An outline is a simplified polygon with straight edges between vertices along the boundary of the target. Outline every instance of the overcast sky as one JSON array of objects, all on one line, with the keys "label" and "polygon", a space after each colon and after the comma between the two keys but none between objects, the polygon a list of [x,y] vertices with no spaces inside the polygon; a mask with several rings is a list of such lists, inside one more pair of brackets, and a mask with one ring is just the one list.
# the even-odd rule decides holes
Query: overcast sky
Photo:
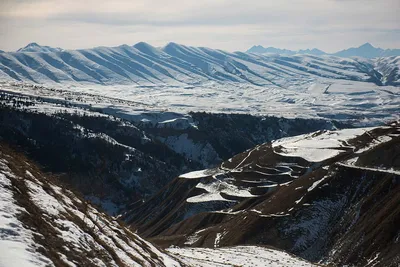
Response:
[{"label": "overcast sky", "polygon": [[163,46],[171,41],[187,45],[204,46],[232,51],[245,50],[256,44],[290,49],[319,48],[328,52],[332,52],[369,42],[376,46],[386,48],[400,48],[400,0],[185,0],[125,0],[105,1],[83,0],[0,0],[0,49],[8,51],[15,50],[31,42],[70,49],[100,46],[117,46],[123,44],[132,45],[142,40],[156,46]]}]

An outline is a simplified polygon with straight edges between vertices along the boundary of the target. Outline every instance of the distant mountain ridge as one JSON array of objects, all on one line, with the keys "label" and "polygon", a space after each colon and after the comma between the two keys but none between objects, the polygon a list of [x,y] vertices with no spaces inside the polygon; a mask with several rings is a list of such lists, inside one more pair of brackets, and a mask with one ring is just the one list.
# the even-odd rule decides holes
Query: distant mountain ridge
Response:
[{"label": "distant mountain ridge", "polygon": [[301,54],[310,54],[319,56],[322,55],[326,54],[327,53],[323,51],[316,48],[312,48],[314,49],[309,50],[311,49],[299,50],[298,52]]},{"label": "distant mountain ridge", "polygon": [[282,49],[271,47],[266,48],[260,45],[255,45],[245,52],[249,53],[264,54],[269,53],[285,55],[306,54],[314,55],[318,56],[325,55],[332,55],[340,57],[362,57],[371,59],[372,58],[383,57],[396,56],[400,56],[400,49],[387,49],[377,48],[373,46],[369,43],[367,43],[355,48],[350,48],[339,51],[335,53],[327,53],[323,51],[316,48],[294,51],[295,50]]},{"label": "distant mountain ridge", "polygon": [[366,43],[357,48],[351,48],[340,51],[334,54],[335,56],[344,57],[348,57],[357,56],[367,58],[385,57],[394,56],[400,56],[400,49],[387,49],[377,48],[373,46],[369,43]]},{"label": "distant mountain ridge", "polygon": [[[255,45],[246,51],[246,53],[265,54],[294,55],[298,54],[319,56],[326,55],[332,55],[340,57],[362,57],[372,59],[370,58],[385,57],[396,56],[400,56],[400,49],[384,49],[377,47],[375,47],[369,43],[366,43],[358,47],[353,47],[341,50],[337,52],[333,53],[328,53],[324,51],[317,48],[307,49],[294,50],[277,48],[273,47],[264,47],[261,45]],[[60,52],[65,50],[58,47],[42,46],[37,43],[33,42],[17,50],[16,52],[42,52],[46,53],[51,52]],[[155,55],[159,55],[159,49],[156,48],[144,42],[140,42],[132,46],[140,50],[144,50]],[[170,42],[164,47],[167,47],[174,43]],[[4,53],[6,52],[0,49],[0,53]]]},{"label": "distant mountain ridge", "polygon": [[32,43],[16,52],[10,52],[0,53],[0,78],[6,80],[27,81],[37,83],[67,83],[75,85],[85,83],[106,85],[127,84],[136,84],[140,86],[169,85],[179,86],[184,85],[197,85],[212,82],[221,83],[250,84],[258,86],[288,87],[292,85],[299,86],[294,76],[307,83],[311,77],[315,79],[335,79],[370,82],[380,85],[392,85],[397,86],[399,82],[398,65],[398,58],[388,61],[382,61],[380,67],[385,73],[376,72],[375,60],[347,59],[329,56],[319,56],[325,52],[315,49],[301,51],[312,55],[277,55],[277,53],[286,53],[286,50],[270,50],[275,53],[271,55],[237,52],[231,52],[203,47],[196,47],[183,45],[172,42],[161,48],[155,47],[143,42],[132,45],[123,45],[115,47],[97,47],[89,49],[66,50],[44,46]]},{"label": "distant mountain ridge", "polygon": [[255,45],[245,52],[250,53],[263,54],[267,53],[278,54],[287,55],[304,54],[319,55],[323,55],[327,54],[327,53],[321,50],[314,48],[310,50],[310,49],[301,50],[295,51],[293,50],[283,49],[272,47],[266,47],[266,48],[260,45]]}]

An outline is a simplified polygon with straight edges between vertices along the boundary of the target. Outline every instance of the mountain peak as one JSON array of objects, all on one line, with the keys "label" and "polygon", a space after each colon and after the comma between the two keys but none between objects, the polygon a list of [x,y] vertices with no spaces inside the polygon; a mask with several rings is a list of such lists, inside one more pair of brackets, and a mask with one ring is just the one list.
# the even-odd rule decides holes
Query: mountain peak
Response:
[{"label": "mountain peak", "polygon": [[30,43],[25,47],[41,47],[38,43],[34,42]]},{"label": "mountain peak", "polygon": [[174,52],[179,51],[183,49],[184,49],[185,46],[174,42],[169,42],[166,46],[162,48],[163,51],[169,53],[176,53]]},{"label": "mountain peak", "polygon": [[154,47],[152,46],[146,42],[140,41],[142,42],[139,42],[132,46],[137,47]]},{"label": "mountain peak", "polygon": [[291,50],[286,49],[282,49],[273,47],[264,47],[260,45],[256,45],[258,46],[254,46],[248,50],[247,51],[247,52],[252,53],[261,53],[276,54],[280,54],[291,55],[295,54],[295,52]]},{"label": "mountain peak", "polygon": [[322,55],[326,54],[325,52],[315,48],[311,49],[301,49],[297,51],[272,47],[264,47],[260,45],[254,45],[254,46],[250,48],[247,52],[252,53],[259,53],[263,54],[264,53],[268,53],[286,55],[303,54]]},{"label": "mountain peak", "polygon": [[254,53],[262,53],[267,49],[260,45],[255,45],[253,46],[249,49],[248,48],[247,52]]},{"label": "mountain peak", "polygon": [[24,47],[17,50],[17,52],[58,52],[64,50],[60,48],[55,48],[47,46],[42,46],[35,42],[31,42],[33,43],[30,43]]},{"label": "mountain peak", "polygon": [[158,54],[161,52],[158,49],[149,44],[145,42],[140,42],[133,45],[133,47],[142,52],[146,54]]},{"label": "mountain peak", "polygon": [[356,56],[357,57],[372,58],[384,56],[385,50],[381,48],[377,48],[373,46],[369,43],[368,42],[358,47],[355,47],[347,49],[334,53],[335,56],[344,57],[352,57]]},{"label": "mountain peak", "polygon": [[371,45],[371,44],[367,42],[367,43],[364,44],[359,47],[360,48],[375,48],[375,47]]},{"label": "mountain peak", "polygon": [[38,43],[34,42],[30,43],[24,47],[21,48],[16,51],[19,52],[25,51],[29,49],[35,48],[39,48],[41,47]]},{"label": "mountain peak", "polygon": [[134,45],[132,46],[135,48],[139,50],[145,50],[143,49],[150,50],[156,49],[156,48],[149,44],[145,42],[139,42]]},{"label": "mountain peak", "polygon": [[181,45],[177,43],[173,42],[169,42],[166,46],[167,47],[180,47]]},{"label": "mountain peak", "polygon": [[265,48],[261,45],[255,45],[250,48],[250,49],[254,49]]},{"label": "mountain peak", "polygon": [[316,48],[311,48],[313,49],[298,50],[297,53],[300,54],[307,54],[319,56],[324,55],[327,53],[321,50]]}]

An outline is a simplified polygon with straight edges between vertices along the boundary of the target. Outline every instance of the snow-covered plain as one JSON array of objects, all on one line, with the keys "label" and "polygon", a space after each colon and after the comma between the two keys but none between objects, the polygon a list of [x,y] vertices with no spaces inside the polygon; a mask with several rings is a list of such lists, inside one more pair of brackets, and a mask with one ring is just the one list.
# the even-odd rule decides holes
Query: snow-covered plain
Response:
[{"label": "snow-covered plain", "polygon": [[284,138],[277,140],[272,143],[276,153],[287,156],[296,157],[301,157],[310,162],[320,162],[333,157],[342,153],[347,149],[353,149],[353,147],[347,144],[347,141],[358,136],[366,133],[375,128],[357,128],[355,129],[345,129],[338,131],[332,131],[318,132],[292,137]]},{"label": "snow-covered plain", "polygon": [[[350,151],[354,152],[354,156],[347,160],[347,164],[353,164],[356,160],[357,155],[369,150],[383,143],[390,141],[394,138],[398,138],[399,134],[392,134],[385,136],[374,137],[371,142],[362,147],[357,148],[349,144],[350,140],[362,135],[370,135],[370,132],[377,128],[370,127],[366,128],[343,129],[336,131],[320,131],[308,134],[284,138],[271,142],[275,153],[285,156],[294,157],[300,157],[310,162],[321,162],[346,152],[346,151]],[[381,127],[382,130],[385,127]]]},{"label": "snow-covered plain", "polygon": [[231,201],[221,196],[221,193],[230,196],[241,197],[245,198],[256,197],[250,193],[248,189],[244,188],[244,189],[238,187],[225,181],[217,180],[219,179],[215,179],[210,183],[200,183],[195,186],[198,188],[205,190],[206,192],[199,195],[188,198],[187,202],[197,203],[197,202],[220,201]]},{"label": "snow-covered plain", "polygon": [[361,126],[369,126],[400,119],[400,90],[396,87],[380,87],[371,83],[335,80],[335,84],[331,85],[328,93],[323,93],[325,86],[318,87],[314,82],[306,86],[288,89],[229,83],[224,84],[212,83],[207,86],[203,84],[190,89],[183,87],[164,86],[152,87],[128,86],[99,86],[55,89],[51,87],[29,86],[19,83],[0,82],[0,91],[12,92],[30,96],[38,96],[51,105],[37,105],[31,109],[39,109],[48,112],[54,112],[54,105],[67,102],[72,108],[97,109],[106,114],[112,115],[133,121],[139,121],[143,123],[161,123],[160,127],[173,127],[179,123],[178,127],[197,127],[192,122],[188,112],[236,113],[293,118],[316,118],[333,119],[341,121],[348,121]]},{"label": "snow-covered plain", "polygon": [[209,176],[213,176],[224,173],[224,172],[218,169],[204,169],[206,170],[202,170],[194,171],[180,175],[179,178],[188,179],[197,179]]}]

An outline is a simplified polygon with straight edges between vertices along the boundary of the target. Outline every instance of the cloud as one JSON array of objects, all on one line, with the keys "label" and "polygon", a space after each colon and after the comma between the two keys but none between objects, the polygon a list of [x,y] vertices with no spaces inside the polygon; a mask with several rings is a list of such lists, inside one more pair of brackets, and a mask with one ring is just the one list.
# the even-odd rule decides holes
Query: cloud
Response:
[{"label": "cloud", "polygon": [[400,2],[396,0],[383,0],[379,1],[367,0],[282,0],[278,1],[256,0],[241,1],[237,0],[191,0],[183,1],[137,0],[133,1],[123,0],[110,1],[76,0],[65,1],[59,0],[38,0],[34,1],[22,0],[15,1],[3,0],[0,5],[0,49],[14,49],[30,41],[70,48],[85,47],[99,45],[114,45],[144,41],[159,45],[172,41],[232,50],[242,50],[254,44],[271,45],[294,49],[319,46],[320,49],[335,50],[369,41],[374,44],[390,47],[400,46],[399,26],[400,20],[397,12],[400,8]]}]

